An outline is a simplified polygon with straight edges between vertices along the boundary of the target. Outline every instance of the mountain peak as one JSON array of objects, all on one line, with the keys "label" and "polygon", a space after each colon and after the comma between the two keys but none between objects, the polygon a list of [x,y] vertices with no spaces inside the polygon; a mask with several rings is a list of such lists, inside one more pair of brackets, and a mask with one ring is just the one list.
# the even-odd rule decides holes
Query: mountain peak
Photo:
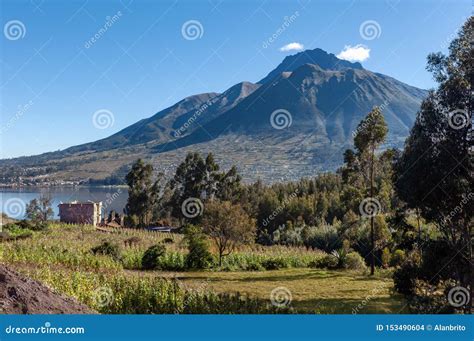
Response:
[{"label": "mountain peak", "polygon": [[306,50],[293,55],[288,56],[273,70],[264,78],[257,83],[263,84],[273,80],[284,72],[291,72],[303,65],[308,64],[318,65],[322,70],[340,70],[349,68],[354,69],[363,69],[362,65],[357,62],[353,63],[348,61],[339,59],[333,54],[318,48],[311,50]]}]

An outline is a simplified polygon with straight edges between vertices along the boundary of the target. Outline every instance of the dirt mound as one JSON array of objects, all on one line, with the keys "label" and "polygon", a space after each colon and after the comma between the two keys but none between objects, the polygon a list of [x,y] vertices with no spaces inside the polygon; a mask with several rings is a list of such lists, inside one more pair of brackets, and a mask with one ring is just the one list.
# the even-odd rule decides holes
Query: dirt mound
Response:
[{"label": "dirt mound", "polygon": [[86,306],[70,298],[63,297],[37,281],[31,279],[17,273],[0,264],[0,314],[89,314],[95,312]]}]

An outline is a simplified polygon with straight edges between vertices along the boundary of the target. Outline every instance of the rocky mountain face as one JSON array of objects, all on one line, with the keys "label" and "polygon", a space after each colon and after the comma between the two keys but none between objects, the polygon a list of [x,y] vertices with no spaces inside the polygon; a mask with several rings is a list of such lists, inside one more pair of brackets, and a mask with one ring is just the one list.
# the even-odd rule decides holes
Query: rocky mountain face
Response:
[{"label": "rocky mountain face", "polygon": [[[11,166],[48,168],[51,176],[75,181],[90,178],[105,178],[113,174],[122,174],[134,159],[142,157],[155,163],[160,170],[170,173],[187,151],[213,152],[218,160],[226,166],[237,164],[248,182],[260,178],[266,181],[286,180],[311,175],[318,171],[333,170],[341,164],[343,150],[351,145],[355,129],[362,118],[375,106],[380,106],[390,129],[386,146],[401,146],[413,123],[422,99],[427,95],[427,91],[407,85],[388,76],[366,70],[359,64],[342,60],[319,49],[302,52],[288,57],[257,84],[246,82],[237,84],[222,93],[206,93],[188,97],[148,118],[134,124],[105,139],[67,149],[63,151],[25,158],[0,161],[0,167]],[[113,158],[106,169],[96,169],[101,163]]]}]

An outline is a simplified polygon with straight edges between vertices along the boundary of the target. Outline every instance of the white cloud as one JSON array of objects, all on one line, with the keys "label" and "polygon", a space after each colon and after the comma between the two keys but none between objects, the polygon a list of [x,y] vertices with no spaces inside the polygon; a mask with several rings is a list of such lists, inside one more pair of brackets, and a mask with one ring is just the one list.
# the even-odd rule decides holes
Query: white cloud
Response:
[{"label": "white cloud", "polygon": [[304,49],[304,45],[300,43],[296,42],[295,42],[282,46],[279,50],[283,52],[292,51],[299,51]]},{"label": "white cloud", "polygon": [[354,62],[356,61],[361,62],[367,60],[370,56],[370,50],[368,47],[361,44],[359,44],[354,46],[348,45],[346,45],[342,51],[337,55],[337,58],[350,61],[350,62]]}]

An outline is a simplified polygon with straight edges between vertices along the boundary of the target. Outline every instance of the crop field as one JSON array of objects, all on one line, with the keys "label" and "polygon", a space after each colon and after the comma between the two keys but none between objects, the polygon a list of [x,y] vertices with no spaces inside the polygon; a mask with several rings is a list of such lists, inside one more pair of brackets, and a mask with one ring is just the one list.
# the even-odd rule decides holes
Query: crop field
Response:
[{"label": "crop field", "polygon": [[[33,231],[30,237],[0,242],[0,261],[13,269],[42,282],[61,294],[73,297],[101,313],[349,313],[404,313],[404,302],[402,297],[392,293],[393,283],[388,272],[381,271],[372,277],[361,271],[345,270],[329,270],[318,266],[320,260],[327,256],[324,252],[290,247],[246,246],[225,257],[222,267],[199,271],[186,270],[184,264],[186,248],[181,235],[140,230],[124,229],[107,232],[100,231],[91,226],[75,226],[56,224],[43,231]],[[146,271],[141,269],[141,258],[148,247],[158,243],[165,245],[167,253],[161,258],[161,270]],[[120,258],[94,254],[91,249],[105,241],[118,244],[121,252]]]}]

